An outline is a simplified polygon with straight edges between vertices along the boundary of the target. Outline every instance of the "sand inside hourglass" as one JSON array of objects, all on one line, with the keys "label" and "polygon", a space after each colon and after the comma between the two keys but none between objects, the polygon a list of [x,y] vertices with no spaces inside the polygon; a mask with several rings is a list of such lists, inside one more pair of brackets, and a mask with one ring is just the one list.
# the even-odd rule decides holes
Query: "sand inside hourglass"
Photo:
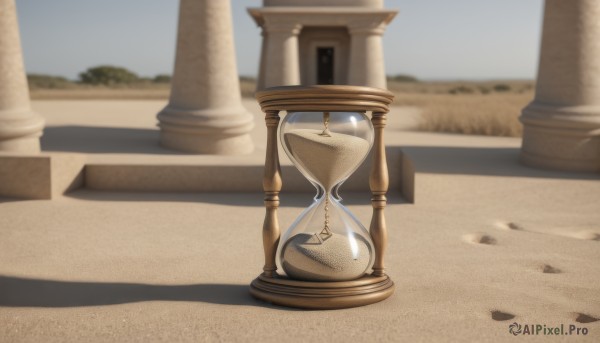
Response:
[{"label": "sand inside hourglass", "polygon": [[300,129],[292,130],[284,134],[284,139],[288,149],[296,161],[316,179],[326,189],[326,208],[322,226],[314,228],[314,233],[301,233],[291,237],[282,248],[282,266],[289,276],[296,279],[320,281],[335,281],[348,280],[360,277],[367,270],[370,260],[369,244],[359,235],[352,233],[345,235],[329,231],[329,192],[338,182],[357,166],[368,151],[370,146],[369,142],[362,138],[345,134],[330,132],[325,121],[325,130]]}]

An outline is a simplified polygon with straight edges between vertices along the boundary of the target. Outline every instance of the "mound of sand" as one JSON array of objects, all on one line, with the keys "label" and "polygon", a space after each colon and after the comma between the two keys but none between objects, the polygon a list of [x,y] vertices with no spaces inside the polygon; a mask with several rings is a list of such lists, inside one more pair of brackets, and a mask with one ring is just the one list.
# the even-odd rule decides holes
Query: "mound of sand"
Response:
[{"label": "mound of sand", "polygon": [[315,234],[301,233],[289,238],[282,250],[282,267],[288,276],[295,279],[315,281],[339,281],[355,279],[362,276],[367,270],[370,260],[369,246],[362,237],[355,235],[346,236],[335,233],[321,242]]}]

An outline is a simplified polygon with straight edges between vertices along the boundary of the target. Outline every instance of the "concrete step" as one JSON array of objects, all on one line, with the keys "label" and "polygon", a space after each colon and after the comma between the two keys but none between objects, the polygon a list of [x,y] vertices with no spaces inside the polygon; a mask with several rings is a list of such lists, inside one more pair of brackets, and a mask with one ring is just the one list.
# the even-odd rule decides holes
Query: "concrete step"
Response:
[{"label": "concrete step", "polygon": [[[262,192],[262,182],[264,166],[262,160],[257,159],[242,164],[222,163],[199,164],[163,163],[150,163],[136,164],[134,160],[129,163],[94,163],[86,164],[84,182],[86,188],[98,190],[119,191],[188,192]],[[285,160],[281,167],[283,186],[282,191],[293,192],[311,192],[315,189],[300,173],[295,167]],[[369,191],[369,175],[371,162],[369,157],[344,184],[342,189],[349,191]],[[402,154],[398,149],[388,150],[388,162],[390,182],[390,189],[399,190],[402,182],[401,178]]]},{"label": "concrete step", "polygon": [[[0,196],[34,199],[51,199],[78,188],[107,191],[150,192],[262,192],[263,164],[264,159],[259,153],[248,156],[152,156],[142,155],[112,156],[108,155],[96,159],[90,155],[71,153],[44,153],[39,155],[23,156],[16,156],[0,153]],[[408,201],[412,201],[412,179],[414,175],[409,160],[403,161],[403,153],[398,148],[387,148],[390,185],[390,190],[399,190]],[[282,157],[281,168],[283,185],[282,192],[314,192],[314,188],[287,159]],[[342,191],[369,191],[369,177],[371,161],[370,155],[351,177],[342,185]]]}]

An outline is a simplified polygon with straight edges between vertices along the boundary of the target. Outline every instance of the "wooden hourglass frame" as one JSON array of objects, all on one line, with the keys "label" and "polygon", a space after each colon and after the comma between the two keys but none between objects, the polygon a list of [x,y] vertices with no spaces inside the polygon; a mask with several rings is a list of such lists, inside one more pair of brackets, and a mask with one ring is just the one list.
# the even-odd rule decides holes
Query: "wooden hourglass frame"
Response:
[{"label": "wooden hourglass frame", "polygon": [[[387,200],[386,195],[389,182],[383,134],[390,103],[393,99],[393,94],[385,90],[359,86],[333,85],[317,85],[315,86],[285,86],[269,88],[257,93],[256,97],[264,113],[267,130],[267,144],[263,185],[265,196],[266,213],[262,232],[265,260],[263,271],[251,284],[250,292],[255,298],[279,305],[310,309],[331,309],[361,306],[381,301],[392,295],[395,287],[384,268],[384,257],[387,240],[387,231],[384,212]],[[320,282],[295,280],[277,274],[276,255],[280,239],[280,230],[277,213],[282,182],[278,152],[278,131],[281,111],[324,112],[372,112],[371,119],[374,130],[374,140],[372,150],[372,164],[369,181],[372,197],[373,213],[369,231],[374,247],[374,257],[373,272],[351,281]]]}]

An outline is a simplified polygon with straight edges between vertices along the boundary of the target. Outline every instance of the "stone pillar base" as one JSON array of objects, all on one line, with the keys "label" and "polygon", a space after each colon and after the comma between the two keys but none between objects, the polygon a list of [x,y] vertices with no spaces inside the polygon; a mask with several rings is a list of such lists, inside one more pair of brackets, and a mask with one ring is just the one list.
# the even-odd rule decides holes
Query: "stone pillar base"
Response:
[{"label": "stone pillar base", "polygon": [[532,103],[523,110],[523,114],[520,119],[524,126],[523,139],[520,160],[523,164],[534,167],[566,171],[576,171],[589,172],[600,171],[600,118],[598,114],[600,110],[596,107],[585,106],[556,108],[558,107],[540,105]]},{"label": "stone pillar base", "polygon": [[0,151],[14,152],[25,153],[39,153],[41,149],[40,146],[40,139],[39,141],[40,134],[35,136],[27,137],[21,137],[17,139],[3,140],[0,141]]},{"label": "stone pillar base", "polygon": [[236,135],[227,137],[223,135],[213,135],[186,133],[182,133],[178,131],[170,131],[166,128],[161,126],[160,143],[163,147],[179,151],[197,154],[216,154],[220,155],[243,154],[247,154],[253,152],[253,144],[249,135],[244,135],[240,136]]},{"label": "stone pillar base", "polygon": [[23,153],[40,153],[40,143],[39,138],[42,134],[44,126],[44,119],[36,113],[30,110],[20,111],[11,110],[9,111],[0,111],[0,151],[16,152]]},{"label": "stone pillar base", "polygon": [[253,152],[253,143],[249,133],[254,126],[253,117],[243,108],[189,111],[174,109],[168,106],[158,114],[160,133],[160,142],[162,146],[170,149],[197,154],[215,154],[224,155],[247,154]]}]

